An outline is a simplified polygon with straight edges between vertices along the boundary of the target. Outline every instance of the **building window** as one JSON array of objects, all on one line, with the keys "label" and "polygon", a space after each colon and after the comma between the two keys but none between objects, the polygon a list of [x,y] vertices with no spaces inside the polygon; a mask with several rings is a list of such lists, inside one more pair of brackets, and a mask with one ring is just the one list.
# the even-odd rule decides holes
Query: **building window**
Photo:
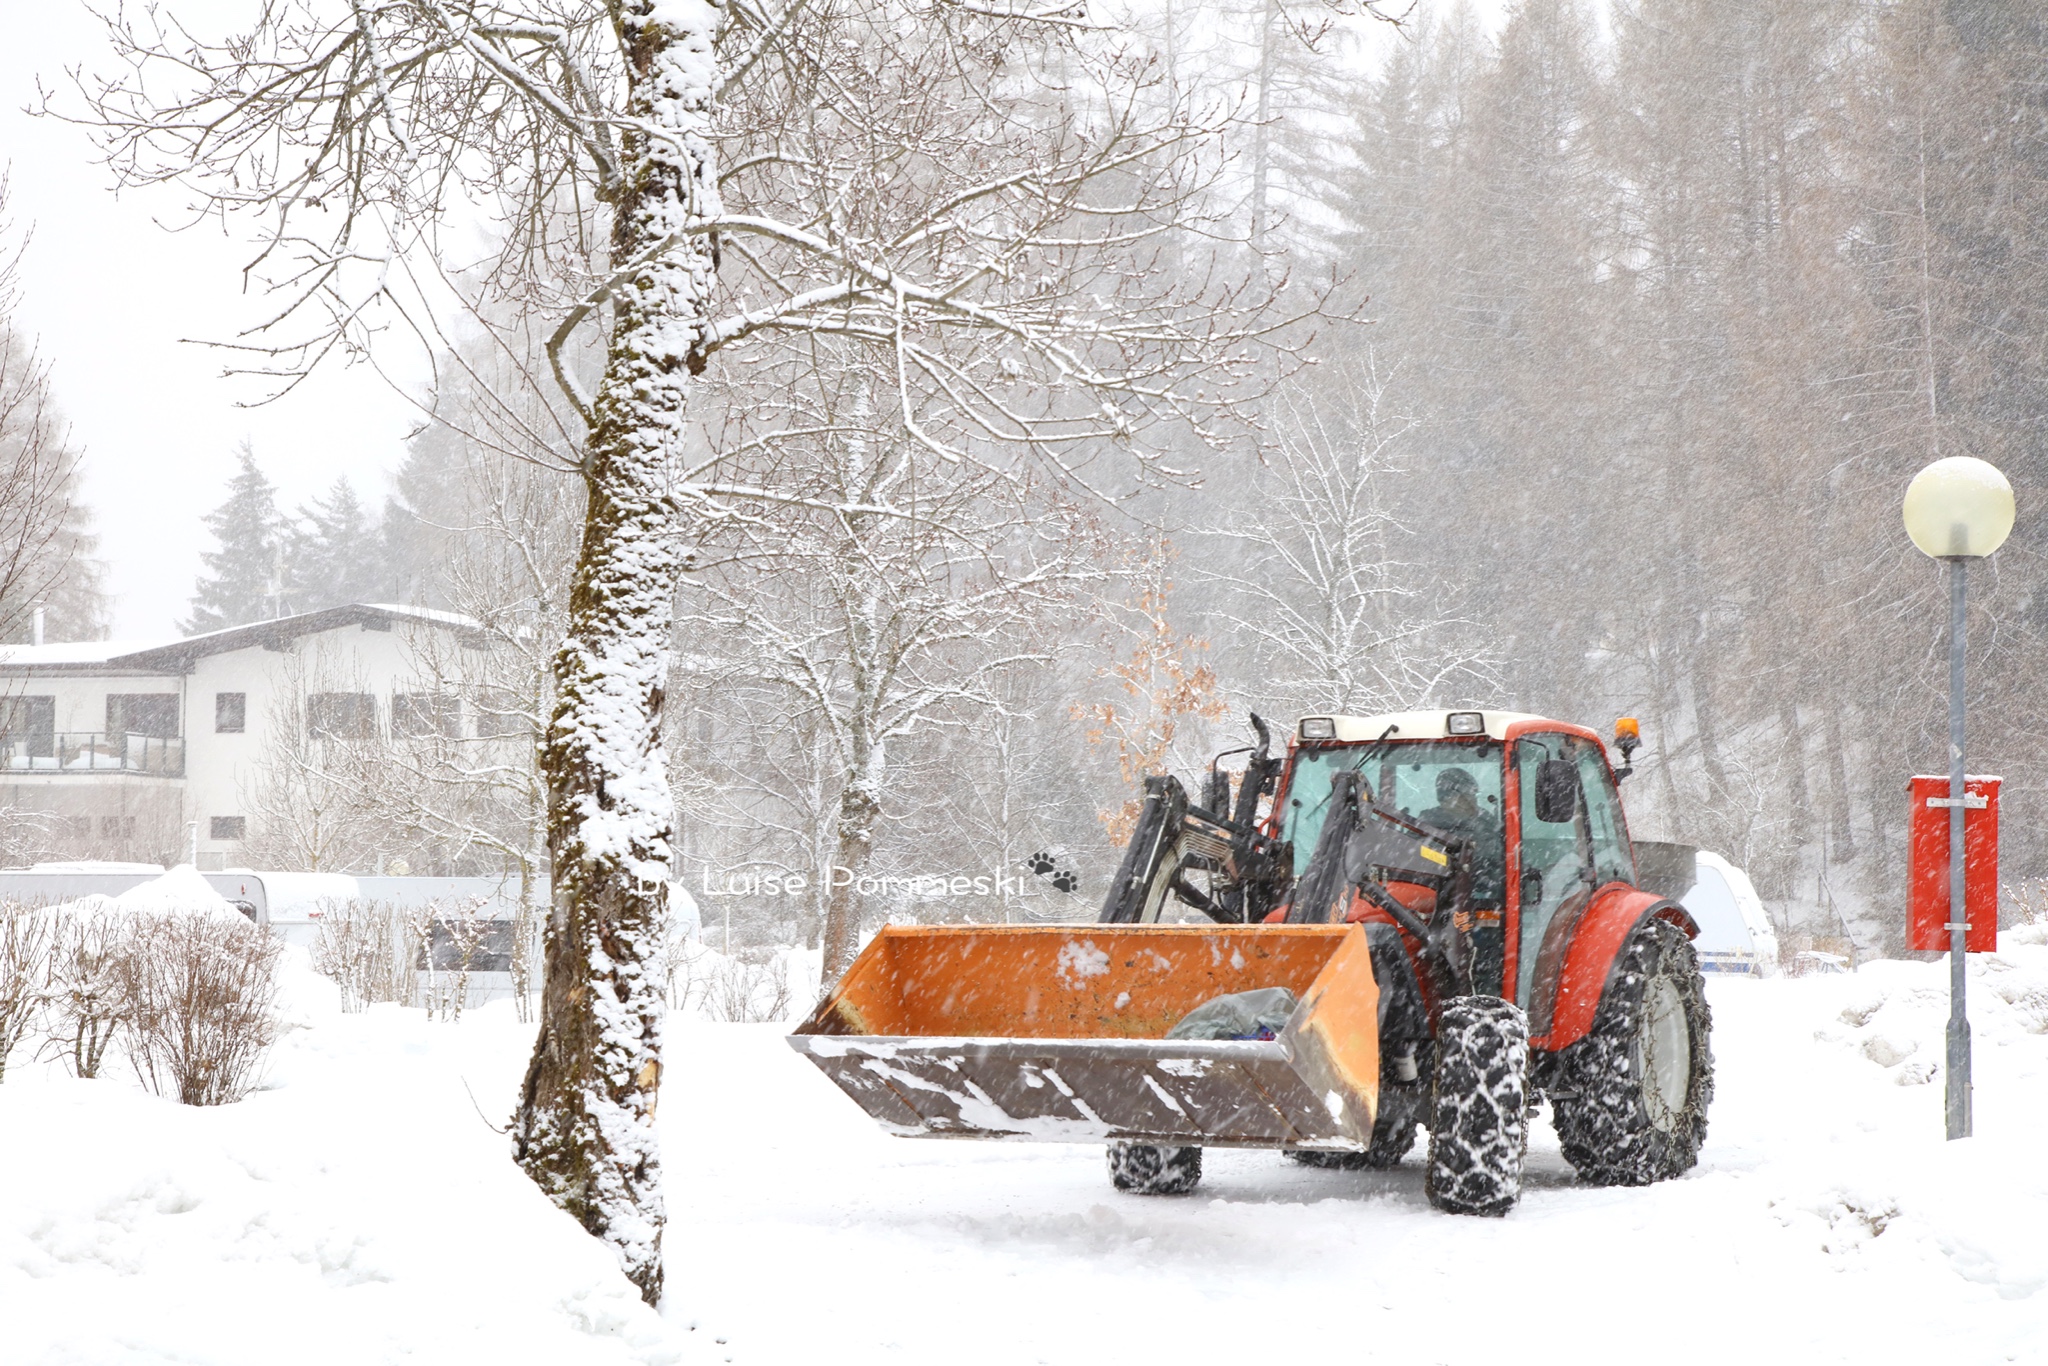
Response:
[{"label": "building window", "polygon": [[374,695],[367,693],[315,693],[307,698],[308,734],[317,738],[372,738],[376,732],[376,704]]},{"label": "building window", "polygon": [[222,692],[215,695],[215,728],[217,733],[243,733],[246,728],[246,692]]},{"label": "building window", "polygon": [[103,840],[133,841],[136,830],[136,818],[132,816],[101,816],[99,820],[99,836]]},{"label": "building window", "polygon": [[434,736],[460,737],[461,733],[461,715],[459,701],[454,695],[445,693],[394,693],[391,706],[391,727],[394,738],[416,738]]},{"label": "building window", "polygon": [[500,687],[485,687],[477,695],[475,710],[476,738],[483,740],[521,740],[530,738],[532,729],[520,694],[514,690]]},{"label": "building window", "polygon": [[30,761],[39,759],[54,763],[55,749],[54,696],[33,695],[0,699],[0,763],[11,768],[25,768],[38,766]]},{"label": "building window", "polygon": [[155,738],[175,738],[179,735],[177,694],[108,694],[106,701],[106,732],[111,736],[132,734]]},{"label": "building window", "polygon": [[210,819],[210,838],[216,841],[243,841],[246,837],[246,816],[215,816]]}]

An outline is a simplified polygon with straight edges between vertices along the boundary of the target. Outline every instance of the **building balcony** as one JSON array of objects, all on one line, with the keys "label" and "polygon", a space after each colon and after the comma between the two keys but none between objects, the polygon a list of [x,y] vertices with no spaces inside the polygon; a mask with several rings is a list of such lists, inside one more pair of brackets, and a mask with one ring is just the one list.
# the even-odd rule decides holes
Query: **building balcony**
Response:
[{"label": "building balcony", "polygon": [[122,734],[63,732],[26,735],[0,735],[0,774],[15,775],[135,774],[176,778],[184,776],[183,737],[158,737],[132,733]]}]

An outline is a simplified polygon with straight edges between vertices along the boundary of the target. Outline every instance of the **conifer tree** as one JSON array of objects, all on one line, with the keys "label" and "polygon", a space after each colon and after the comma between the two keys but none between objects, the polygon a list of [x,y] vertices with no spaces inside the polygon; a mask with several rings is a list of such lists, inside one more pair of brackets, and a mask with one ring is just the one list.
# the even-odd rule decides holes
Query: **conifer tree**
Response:
[{"label": "conifer tree", "polygon": [[288,609],[299,613],[347,603],[381,601],[389,597],[382,550],[367,512],[346,475],[338,478],[327,494],[301,506],[295,523],[286,536],[284,573]]},{"label": "conifer tree", "polygon": [[104,636],[107,602],[91,516],[80,495],[81,455],[57,406],[50,368],[16,315],[28,235],[15,233],[6,217],[8,180],[0,173],[0,640],[13,645],[31,640],[39,610],[51,640],[92,640]]},{"label": "conifer tree", "polygon": [[218,549],[201,554],[204,567],[193,598],[191,615],[181,628],[191,635],[273,618],[279,614],[279,568],[282,526],[276,507],[274,488],[257,466],[251,446],[245,441],[238,453],[239,470],[229,483],[229,497],[203,520],[218,543]]}]

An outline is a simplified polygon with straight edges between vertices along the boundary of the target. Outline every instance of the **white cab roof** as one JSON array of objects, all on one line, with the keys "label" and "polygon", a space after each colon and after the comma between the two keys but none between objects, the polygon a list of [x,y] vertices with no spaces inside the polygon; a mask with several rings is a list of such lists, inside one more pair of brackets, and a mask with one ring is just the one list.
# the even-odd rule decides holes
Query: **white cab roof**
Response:
[{"label": "white cab roof", "polygon": [[[1390,739],[1450,738],[1447,719],[1454,714],[1467,714],[1476,710],[1484,719],[1484,735],[1504,740],[1508,726],[1523,722],[1548,720],[1533,714],[1517,712],[1464,708],[1383,714],[1369,717],[1336,716],[1328,718],[1334,722],[1335,740],[1339,742],[1374,741],[1392,729]],[[1298,723],[1295,735],[1301,735]]]}]

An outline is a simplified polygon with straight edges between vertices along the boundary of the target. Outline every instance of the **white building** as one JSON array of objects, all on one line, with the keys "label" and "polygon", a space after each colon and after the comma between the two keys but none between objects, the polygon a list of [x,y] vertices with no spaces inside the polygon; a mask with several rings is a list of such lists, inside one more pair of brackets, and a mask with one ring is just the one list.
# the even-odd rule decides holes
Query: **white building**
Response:
[{"label": "white building", "polygon": [[478,718],[464,713],[461,682],[491,643],[471,620],[446,613],[392,605],[353,604],[155,644],[96,642],[0,647],[0,811],[34,814],[36,856],[181,862],[193,851],[202,870],[240,865],[264,764],[303,739],[477,735]]}]

